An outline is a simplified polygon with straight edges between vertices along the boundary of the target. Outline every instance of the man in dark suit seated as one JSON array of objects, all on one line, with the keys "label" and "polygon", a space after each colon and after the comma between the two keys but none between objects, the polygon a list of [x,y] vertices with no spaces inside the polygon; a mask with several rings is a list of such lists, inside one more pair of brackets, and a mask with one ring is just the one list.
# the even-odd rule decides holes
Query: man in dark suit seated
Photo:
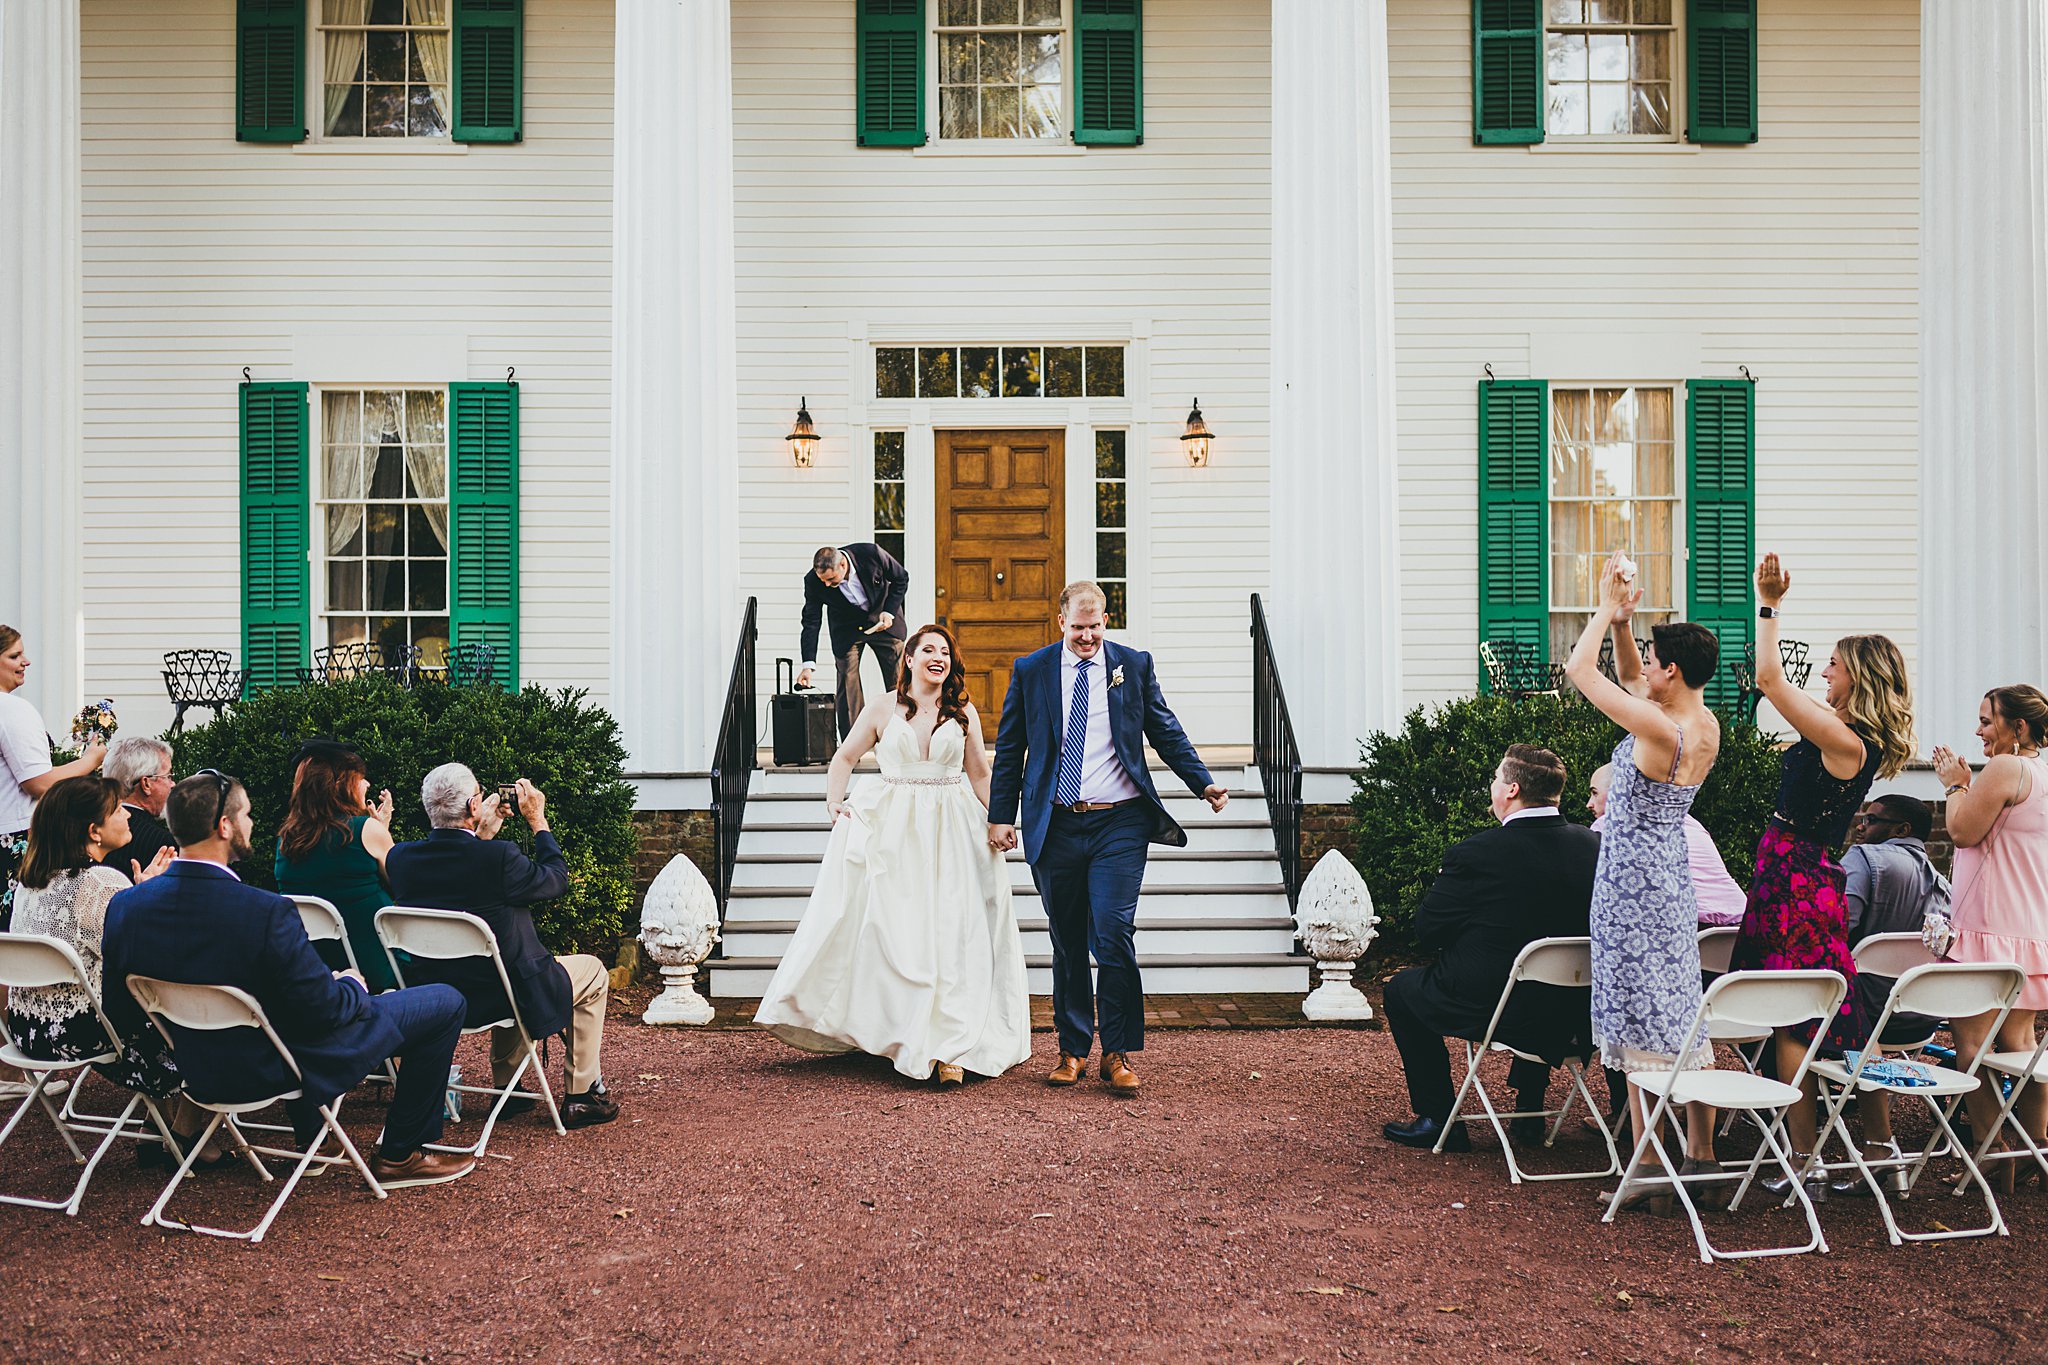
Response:
[{"label": "man in dark suit seated", "polygon": [[[1520,744],[1508,748],[1491,784],[1491,809],[1501,824],[1452,846],[1415,919],[1418,946],[1438,951],[1432,964],[1401,971],[1385,987],[1385,1016],[1404,1064],[1413,1120],[1384,1125],[1384,1136],[1402,1145],[1432,1148],[1449,1117],[1456,1094],[1445,1037],[1481,1039],[1522,947],[1541,937],[1586,936],[1600,836],[1563,818],[1557,807],[1566,781],[1565,765],[1552,751]],[[1590,993],[1530,983],[1517,987],[1495,1037],[1555,1062],[1588,1051]],[[1516,1059],[1509,1073],[1522,1111],[1542,1110],[1551,1067]],[[1517,1141],[1541,1140],[1542,1120],[1518,1119],[1510,1127]],[[1469,1151],[1469,1138],[1460,1123],[1445,1140],[1446,1151]]]},{"label": "man in dark suit seated", "polygon": [[381,1184],[393,1188],[455,1181],[474,1168],[474,1158],[424,1150],[440,1139],[449,1069],[465,1009],[460,993],[446,986],[428,986],[371,996],[355,972],[332,973],[317,956],[293,904],[280,895],[243,884],[228,864],[251,853],[252,824],[247,794],[236,780],[208,769],[173,787],[166,805],[167,825],[183,851],[161,875],[114,895],[107,910],[103,951],[104,1005],[118,1033],[128,1037],[151,1028],[125,983],[131,973],[175,982],[236,987],[256,998],[302,1074],[295,1080],[270,1043],[250,1029],[184,1030],[172,1025],[175,1060],[188,1092],[197,1100],[234,1104],[300,1088],[304,1096],[285,1105],[302,1149],[322,1131],[317,1107],[342,1094],[395,1056],[400,1060],[398,1080],[371,1170]]},{"label": "man in dark suit seated", "polygon": [[[601,961],[590,955],[554,956],[540,943],[529,907],[564,896],[570,885],[565,859],[545,817],[545,795],[523,778],[516,785],[519,810],[533,832],[535,856],[529,859],[514,843],[478,836],[497,796],[485,798],[472,771],[452,762],[430,771],[422,785],[422,801],[433,829],[426,840],[397,844],[387,856],[387,873],[396,905],[467,912],[484,920],[495,934],[521,1018],[536,1041],[566,1031],[566,1085],[560,1113],[565,1127],[578,1128],[611,1121],[619,1111],[600,1080],[600,1056],[610,978]],[[404,971],[408,980],[441,982],[458,988],[469,1002],[468,1027],[508,1017],[504,991],[490,962],[480,959],[438,960],[414,956]],[[493,1084],[506,1085],[519,1065],[521,1047],[517,1030],[503,1027],[492,1034]],[[513,1098],[502,1112],[515,1115],[533,1109],[534,1100]]]},{"label": "man in dark suit seated", "polygon": [[817,648],[821,618],[829,622],[830,641],[837,668],[836,711],[839,735],[844,738],[865,705],[860,676],[861,655],[865,649],[873,649],[885,690],[895,687],[906,631],[903,610],[909,576],[906,568],[878,544],[858,543],[839,548],[823,546],[814,555],[812,571],[805,576],[800,649],[803,659],[795,686],[808,687],[817,668]]}]

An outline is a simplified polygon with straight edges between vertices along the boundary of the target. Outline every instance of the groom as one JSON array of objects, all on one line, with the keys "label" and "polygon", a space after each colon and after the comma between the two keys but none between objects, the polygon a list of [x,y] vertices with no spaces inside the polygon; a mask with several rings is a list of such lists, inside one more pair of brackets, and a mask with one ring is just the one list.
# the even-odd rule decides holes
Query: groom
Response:
[{"label": "groom", "polygon": [[[1099,585],[1083,580],[1066,586],[1059,598],[1061,641],[1016,660],[998,730],[990,789],[988,842],[998,852],[1017,847],[1016,813],[1022,788],[1025,851],[1048,919],[1053,950],[1053,1007],[1062,1055],[1048,1083],[1073,1086],[1085,1072],[1099,1013],[1104,1052],[1100,1074],[1117,1095],[1134,1095],[1140,1087],[1127,1055],[1143,1048],[1143,997],[1134,944],[1135,916],[1149,842],[1186,846],[1186,834],[1167,813],[1149,777],[1144,750],[1146,740],[1186,784],[1220,812],[1228,800],[1226,789],[1215,783],[1163,698],[1148,654],[1104,641],[1106,599]],[[1099,967],[1099,991],[1091,986],[1090,951]]]}]

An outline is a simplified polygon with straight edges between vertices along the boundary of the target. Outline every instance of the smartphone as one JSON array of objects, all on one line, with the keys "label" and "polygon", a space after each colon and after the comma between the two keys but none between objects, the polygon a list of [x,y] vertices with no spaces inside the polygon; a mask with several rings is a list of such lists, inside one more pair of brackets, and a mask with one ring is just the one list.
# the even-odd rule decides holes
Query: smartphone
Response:
[{"label": "smartphone", "polygon": [[508,813],[517,809],[517,789],[516,784],[501,784],[498,789],[498,795],[501,810]]}]

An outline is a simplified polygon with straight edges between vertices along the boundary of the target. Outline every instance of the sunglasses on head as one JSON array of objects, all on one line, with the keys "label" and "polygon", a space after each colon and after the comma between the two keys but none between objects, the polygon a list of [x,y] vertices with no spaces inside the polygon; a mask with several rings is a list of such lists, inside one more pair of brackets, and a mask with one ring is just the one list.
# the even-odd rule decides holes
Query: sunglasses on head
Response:
[{"label": "sunglasses on head", "polygon": [[217,798],[216,811],[210,826],[216,828],[226,812],[226,802],[235,782],[233,778],[213,768],[203,768],[192,775],[213,777],[217,785]]}]

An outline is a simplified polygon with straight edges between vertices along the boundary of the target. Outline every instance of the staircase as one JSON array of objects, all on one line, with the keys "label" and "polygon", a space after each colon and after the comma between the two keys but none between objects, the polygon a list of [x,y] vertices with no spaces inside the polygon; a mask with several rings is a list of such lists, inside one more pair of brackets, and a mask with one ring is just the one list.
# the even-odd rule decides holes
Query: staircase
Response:
[{"label": "staircase", "polygon": [[[1136,949],[1148,994],[1306,993],[1310,985],[1310,960],[1295,950],[1292,918],[1257,767],[1242,763],[1210,765],[1213,778],[1229,787],[1232,800],[1218,815],[1162,766],[1153,764],[1153,782],[1190,838],[1185,850],[1152,845],[1137,914]],[[760,997],[805,909],[831,829],[824,813],[825,771],[821,768],[768,768],[756,774],[747,792],[720,957],[708,962],[711,995],[732,998]],[[1050,994],[1051,949],[1047,921],[1020,848],[1007,857],[1032,994]],[[876,780],[871,760],[856,774],[855,783]]]}]

